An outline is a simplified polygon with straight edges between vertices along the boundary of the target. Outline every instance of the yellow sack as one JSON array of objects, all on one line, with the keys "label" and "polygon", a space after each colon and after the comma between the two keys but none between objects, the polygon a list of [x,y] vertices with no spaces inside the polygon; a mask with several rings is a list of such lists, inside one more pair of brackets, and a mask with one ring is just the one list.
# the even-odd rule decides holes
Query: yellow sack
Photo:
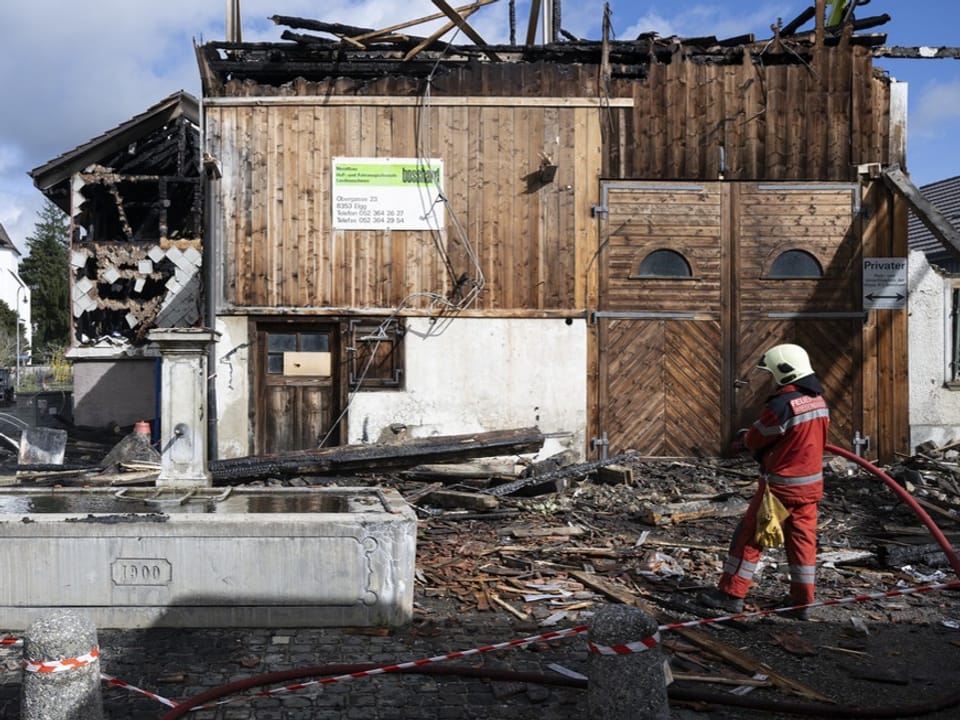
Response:
[{"label": "yellow sack", "polygon": [[755,542],[762,547],[767,548],[778,547],[784,544],[784,536],[782,530],[781,523],[789,516],[789,512],[770,490],[768,484],[764,491],[764,495],[759,508],[757,518],[757,525],[754,538]]}]

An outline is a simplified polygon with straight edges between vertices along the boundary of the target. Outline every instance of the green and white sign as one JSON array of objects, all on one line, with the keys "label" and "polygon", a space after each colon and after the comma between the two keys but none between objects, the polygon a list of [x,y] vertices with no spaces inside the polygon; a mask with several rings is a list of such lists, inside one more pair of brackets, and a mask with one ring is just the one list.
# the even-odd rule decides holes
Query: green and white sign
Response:
[{"label": "green and white sign", "polygon": [[443,173],[443,162],[437,159],[421,160],[409,158],[352,158],[338,157],[333,159],[332,209],[333,227],[339,229],[439,230],[443,228],[445,216],[442,191]]}]

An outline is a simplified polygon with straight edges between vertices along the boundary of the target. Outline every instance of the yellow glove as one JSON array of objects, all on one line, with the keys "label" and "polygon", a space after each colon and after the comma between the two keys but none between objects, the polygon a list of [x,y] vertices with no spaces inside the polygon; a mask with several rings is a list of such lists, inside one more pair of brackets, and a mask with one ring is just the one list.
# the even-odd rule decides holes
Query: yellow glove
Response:
[{"label": "yellow glove", "polygon": [[758,512],[756,529],[754,539],[757,544],[764,548],[778,547],[784,544],[784,538],[781,523],[789,516],[789,512],[770,490],[768,484],[764,491],[764,495]]}]

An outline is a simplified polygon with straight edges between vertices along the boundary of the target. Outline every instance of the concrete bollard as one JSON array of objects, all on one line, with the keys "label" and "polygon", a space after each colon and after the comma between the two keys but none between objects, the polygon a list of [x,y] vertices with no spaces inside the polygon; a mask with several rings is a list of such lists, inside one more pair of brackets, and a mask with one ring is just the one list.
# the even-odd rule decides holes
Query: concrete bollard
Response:
[{"label": "concrete bollard", "polygon": [[24,636],[23,659],[24,672],[21,693],[21,720],[103,720],[99,651],[96,628],[88,617],[69,610],[52,610],[49,614],[32,622]]},{"label": "concrete bollard", "polygon": [[667,720],[670,716],[663,662],[656,621],[640,609],[623,605],[609,605],[600,609],[588,624],[588,636],[591,652],[588,667],[588,707],[590,720]]}]

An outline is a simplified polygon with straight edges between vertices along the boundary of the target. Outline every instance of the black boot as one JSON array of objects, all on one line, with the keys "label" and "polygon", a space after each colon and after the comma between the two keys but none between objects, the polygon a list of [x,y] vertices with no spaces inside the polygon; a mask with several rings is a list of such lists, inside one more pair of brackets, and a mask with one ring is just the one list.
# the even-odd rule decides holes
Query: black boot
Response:
[{"label": "black boot", "polygon": [[[775,613],[781,617],[793,619],[800,621],[806,621],[810,620],[810,608],[804,607],[780,611],[782,612]],[[806,603],[799,603],[788,595],[783,597],[776,601],[775,608],[789,608],[792,606]]]},{"label": "black boot", "polygon": [[729,613],[738,613],[742,612],[744,603],[743,598],[733,596],[716,588],[712,588],[701,592],[696,596],[699,603],[709,608],[719,609]]}]

